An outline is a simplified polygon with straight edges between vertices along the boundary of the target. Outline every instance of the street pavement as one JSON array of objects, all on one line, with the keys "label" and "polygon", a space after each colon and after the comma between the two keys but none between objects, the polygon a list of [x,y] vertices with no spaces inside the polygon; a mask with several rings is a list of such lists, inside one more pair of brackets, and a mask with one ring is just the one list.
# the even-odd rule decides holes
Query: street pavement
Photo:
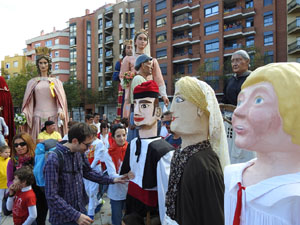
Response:
[{"label": "street pavement", "polygon": [[[95,216],[95,220],[93,223],[93,225],[111,225],[111,215],[110,200],[106,197],[104,197],[105,203],[101,209]],[[5,216],[2,218],[2,222],[1,220],[0,225],[13,225],[13,221],[12,216]],[[50,225],[49,221],[48,223],[48,217],[47,220],[46,225]]]}]

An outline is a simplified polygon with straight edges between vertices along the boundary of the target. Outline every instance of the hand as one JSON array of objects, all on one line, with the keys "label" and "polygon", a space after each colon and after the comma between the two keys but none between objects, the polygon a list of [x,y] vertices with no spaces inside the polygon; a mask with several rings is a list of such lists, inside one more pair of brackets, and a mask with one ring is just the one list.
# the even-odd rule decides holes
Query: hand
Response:
[{"label": "hand", "polygon": [[128,173],[128,178],[131,180],[135,178],[135,174],[131,171]]},{"label": "hand", "polygon": [[64,113],[63,112],[59,112],[58,114],[60,119],[63,120],[65,119]]},{"label": "hand", "polygon": [[123,176],[115,178],[114,178],[113,182],[116,183],[120,183],[124,184],[124,183],[128,182],[128,176],[127,175],[123,175]]},{"label": "hand", "polygon": [[164,103],[166,106],[167,108],[169,104],[169,100],[167,96],[162,96],[162,98],[164,102]]},{"label": "hand", "polygon": [[20,190],[20,184],[14,183],[9,187],[9,195],[11,195],[11,196],[15,194],[16,192],[16,191]]},{"label": "hand", "polygon": [[83,225],[88,225],[94,222],[93,221],[91,218],[84,214],[81,214],[79,218],[76,222],[78,223],[76,224]]}]

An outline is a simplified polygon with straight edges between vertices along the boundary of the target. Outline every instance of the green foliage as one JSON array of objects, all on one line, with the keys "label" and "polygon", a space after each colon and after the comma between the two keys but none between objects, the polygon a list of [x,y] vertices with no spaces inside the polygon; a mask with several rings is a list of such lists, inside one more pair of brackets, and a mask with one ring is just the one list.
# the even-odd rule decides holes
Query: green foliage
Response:
[{"label": "green foliage", "polygon": [[66,94],[68,109],[71,110],[72,108],[79,107],[82,100],[81,98],[83,90],[82,83],[78,80],[77,80],[75,76],[71,76],[68,81],[63,83],[64,90]]},{"label": "green foliage", "polygon": [[7,82],[9,88],[12,96],[13,103],[15,107],[22,107],[23,99],[27,84],[28,81],[34,77],[38,76],[37,75],[37,73],[36,66],[32,64],[27,64],[24,70],[18,76],[14,76],[10,78]]}]

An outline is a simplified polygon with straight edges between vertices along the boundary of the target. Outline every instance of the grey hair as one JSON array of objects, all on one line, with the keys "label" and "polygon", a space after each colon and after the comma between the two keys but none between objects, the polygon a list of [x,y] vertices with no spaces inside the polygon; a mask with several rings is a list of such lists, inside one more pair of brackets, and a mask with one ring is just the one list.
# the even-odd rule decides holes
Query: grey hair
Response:
[{"label": "grey hair", "polygon": [[237,55],[237,54],[244,58],[244,59],[249,60],[250,60],[249,54],[244,50],[239,50],[235,52],[231,55],[234,56],[232,55]]}]

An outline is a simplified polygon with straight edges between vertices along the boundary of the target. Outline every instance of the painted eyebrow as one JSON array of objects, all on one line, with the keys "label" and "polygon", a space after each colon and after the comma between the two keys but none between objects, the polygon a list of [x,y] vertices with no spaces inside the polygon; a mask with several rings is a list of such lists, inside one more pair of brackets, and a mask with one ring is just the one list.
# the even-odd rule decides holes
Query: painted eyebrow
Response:
[{"label": "painted eyebrow", "polygon": [[150,101],[146,100],[142,100],[138,102],[140,103],[138,104],[143,103],[153,103]]}]

